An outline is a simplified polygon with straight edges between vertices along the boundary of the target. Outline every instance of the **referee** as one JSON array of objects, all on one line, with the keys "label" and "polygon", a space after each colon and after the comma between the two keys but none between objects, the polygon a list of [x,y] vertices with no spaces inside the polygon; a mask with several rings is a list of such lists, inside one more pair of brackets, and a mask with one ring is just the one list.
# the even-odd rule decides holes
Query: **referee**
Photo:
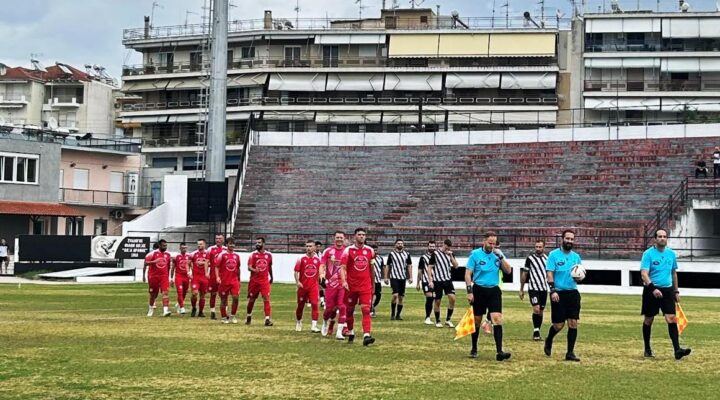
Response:
[{"label": "referee", "polygon": [[440,320],[440,308],[443,295],[446,295],[448,299],[448,304],[445,322],[445,325],[453,329],[454,325],[451,321],[454,309],[456,299],[454,286],[452,281],[451,270],[458,268],[458,263],[452,251],[452,241],[446,238],[441,249],[434,251],[430,261],[433,266],[433,274],[435,295],[434,308],[436,327],[442,327]]},{"label": "referee", "polygon": [[374,268],[374,286],[373,301],[371,309],[371,317],[376,318],[376,313],[375,311],[381,299],[382,295],[382,279],[384,267],[385,264],[383,258],[379,255],[378,250],[378,245],[374,243],[371,247],[373,248],[375,255],[373,266]]},{"label": "referee", "polygon": [[431,240],[428,243],[426,252],[420,256],[418,263],[418,273],[416,289],[422,291],[425,297],[425,325],[433,325],[430,316],[433,310],[433,304],[435,295],[434,290],[433,266],[431,260],[436,249],[436,242]]},{"label": "referee", "polygon": [[[510,358],[511,354],[503,351],[502,342],[503,337],[502,316],[502,295],[499,286],[499,272],[500,268],[509,274],[512,268],[505,258],[501,250],[495,247],[497,242],[497,234],[490,231],[484,234],[483,246],[471,252],[467,262],[465,277],[467,288],[467,299],[472,306],[475,319],[475,324],[479,327],[485,313],[489,310],[493,325],[493,331],[496,347],[496,361],[503,361]],[[472,334],[472,344],[470,358],[477,358],[477,344],[480,330],[476,329]]]},{"label": "referee", "polygon": [[547,295],[548,287],[546,277],[546,263],[547,257],[544,252],[545,244],[544,240],[536,240],[534,248],[534,253],[530,254],[526,259],[524,268],[522,268],[519,295],[520,299],[524,301],[524,289],[526,282],[528,285],[528,294],[532,309],[533,335],[533,340],[538,341],[542,340],[540,332],[543,320],[543,314],[547,301]]},{"label": "referee", "polygon": [[566,321],[568,325],[566,361],[580,362],[580,359],[573,353],[578,333],[577,329],[581,306],[581,297],[577,289],[577,284],[570,274],[574,266],[581,265],[582,261],[579,255],[572,250],[575,238],[574,231],[568,229],[562,232],[562,246],[550,252],[546,265],[548,286],[551,294],[552,307],[551,314],[552,323],[545,341],[544,351],[547,356],[551,355],[554,337],[564,328]]},{"label": "referee", "polygon": [[655,233],[655,245],[644,252],[641,261],[640,271],[644,286],[642,298],[642,308],[641,312],[644,316],[643,335],[645,349],[643,354],[647,358],[654,357],[650,344],[652,323],[661,309],[668,325],[668,331],[674,350],[675,359],[679,360],[691,353],[691,349],[682,349],[679,345],[679,336],[675,308],[675,303],[680,301],[678,286],[676,253],[667,246],[667,231],[659,228]]},{"label": "referee", "polygon": [[412,283],[412,261],[408,252],[404,250],[404,241],[398,238],[395,243],[395,248],[388,256],[385,268],[385,283],[391,285],[392,292],[391,313],[391,320],[403,320],[401,315],[406,288],[406,282]]}]

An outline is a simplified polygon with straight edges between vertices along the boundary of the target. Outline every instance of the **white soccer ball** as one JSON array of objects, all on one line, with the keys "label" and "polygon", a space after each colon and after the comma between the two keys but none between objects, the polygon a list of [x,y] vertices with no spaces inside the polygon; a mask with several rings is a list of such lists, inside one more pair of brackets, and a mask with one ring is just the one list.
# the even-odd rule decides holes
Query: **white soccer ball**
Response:
[{"label": "white soccer ball", "polygon": [[585,279],[586,275],[586,271],[584,267],[579,264],[574,266],[571,270],[571,275],[574,280],[579,282]]}]

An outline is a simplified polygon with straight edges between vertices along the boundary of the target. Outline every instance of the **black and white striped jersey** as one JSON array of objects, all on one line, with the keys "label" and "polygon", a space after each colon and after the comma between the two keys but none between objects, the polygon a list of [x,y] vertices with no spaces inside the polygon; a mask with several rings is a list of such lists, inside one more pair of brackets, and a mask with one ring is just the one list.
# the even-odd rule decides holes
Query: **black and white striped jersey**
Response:
[{"label": "black and white striped jersey", "polygon": [[408,279],[407,272],[407,265],[411,265],[412,261],[410,256],[408,252],[404,250],[400,252],[393,250],[388,256],[387,260],[387,264],[389,271],[390,279],[398,279],[403,280]]},{"label": "black and white striped jersey", "polygon": [[418,269],[421,273],[421,279],[422,283],[428,283],[429,280],[428,265],[432,265],[431,261],[432,255],[426,251],[420,258],[418,262]]},{"label": "black and white striped jersey", "polygon": [[447,254],[441,250],[436,250],[433,254],[430,261],[433,266],[433,275],[434,281],[451,281],[452,277],[451,273],[452,263],[451,256]]},{"label": "black and white striped jersey", "polygon": [[383,257],[378,254],[376,254],[374,259],[375,263],[374,268],[375,275],[374,280],[375,283],[381,283],[383,278],[383,271],[385,263],[384,262]]},{"label": "black and white striped jersey", "polygon": [[538,256],[533,253],[526,258],[525,267],[521,270],[524,272],[528,272],[529,279],[528,280],[528,290],[537,291],[548,291],[549,289],[547,282],[546,263],[548,257],[544,254]]}]

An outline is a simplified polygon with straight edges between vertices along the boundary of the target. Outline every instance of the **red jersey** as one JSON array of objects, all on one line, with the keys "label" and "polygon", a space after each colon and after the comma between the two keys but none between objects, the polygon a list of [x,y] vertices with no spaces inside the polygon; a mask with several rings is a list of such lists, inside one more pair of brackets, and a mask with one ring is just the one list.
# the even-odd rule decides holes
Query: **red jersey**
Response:
[{"label": "red jersey", "polygon": [[172,258],[172,257],[168,251],[162,252],[159,250],[154,250],[145,258],[146,262],[158,261],[156,263],[148,265],[148,276],[169,277],[169,270]]},{"label": "red jersey", "polygon": [[351,292],[359,292],[372,291],[374,286],[372,276],[370,260],[374,259],[374,252],[372,248],[366,245],[360,248],[354,245],[345,249],[342,256],[341,264],[346,266],[346,276],[348,287]]},{"label": "red jersey", "polygon": [[335,289],[341,287],[340,274],[342,255],[345,249],[344,246],[339,249],[334,246],[325,250],[321,258],[322,262],[326,267],[326,271],[325,274],[327,287]]},{"label": "red jersey", "polygon": [[312,289],[318,287],[319,285],[318,279],[319,267],[321,263],[320,259],[316,255],[310,256],[305,255],[297,260],[294,270],[299,273],[299,280],[305,290]]},{"label": "red jersey", "polygon": [[211,278],[215,277],[215,268],[218,257],[221,253],[227,250],[226,247],[214,245],[209,248],[208,251],[210,263],[210,276]]},{"label": "red jersey", "polygon": [[188,276],[189,272],[188,264],[191,257],[191,255],[187,253],[183,254],[178,254],[173,257],[173,261],[175,266],[175,276],[182,275]]},{"label": "red jersey", "polygon": [[260,282],[269,282],[269,274],[272,269],[272,254],[268,251],[253,251],[250,255],[248,261],[248,266],[256,269],[256,272],[251,272],[250,279],[251,281]]},{"label": "red jersey", "polygon": [[219,255],[216,260],[216,264],[219,269],[221,282],[224,284],[235,283],[239,282],[239,269],[241,265],[240,257],[237,253],[225,251]]},{"label": "red jersey", "polygon": [[194,277],[200,278],[204,278],[206,274],[206,266],[210,266],[210,258],[209,254],[207,250],[197,250],[190,254],[190,258],[192,262],[192,272]]}]

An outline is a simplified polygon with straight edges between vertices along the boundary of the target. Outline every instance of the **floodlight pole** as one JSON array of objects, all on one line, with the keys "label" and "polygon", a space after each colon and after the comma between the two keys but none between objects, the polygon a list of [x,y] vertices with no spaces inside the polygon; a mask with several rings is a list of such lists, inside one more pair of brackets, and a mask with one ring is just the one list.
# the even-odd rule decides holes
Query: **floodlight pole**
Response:
[{"label": "floodlight pole", "polygon": [[225,161],[226,113],[227,65],[228,13],[229,5],[228,0],[212,0],[214,4],[213,11],[213,22],[211,49],[212,56],[211,63],[211,84],[209,109],[207,145],[206,182],[225,182]]}]

